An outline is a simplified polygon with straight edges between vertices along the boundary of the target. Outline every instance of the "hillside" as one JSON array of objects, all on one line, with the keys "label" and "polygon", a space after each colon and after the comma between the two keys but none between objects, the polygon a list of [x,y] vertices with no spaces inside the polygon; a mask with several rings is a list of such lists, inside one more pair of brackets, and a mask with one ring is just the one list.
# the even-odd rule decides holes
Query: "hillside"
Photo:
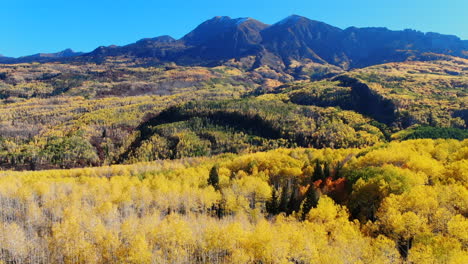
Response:
[{"label": "hillside", "polygon": [[301,81],[283,85],[275,89],[263,88],[257,89],[256,94],[273,94],[278,98],[302,105],[337,106],[348,110],[352,110],[371,117],[378,121],[393,127],[405,128],[417,124],[428,125],[438,127],[451,127],[466,128],[467,121],[468,85],[468,60],[460,58],[443,56],[434,54],[426,54],[430,61],[411,61],[407,62],[382,64],[354,70],[317,82]]},{"label": "hillside", "polygon": [[450,58],[434,56],[434,60],[429,62],[422,62],[392,63],[379,66],[374,66],[350,72],[348,76],[355,78],[368,85],[374,91],[382,96],[383,98],[391,100],[399,114],[400,122],[405,126],[422,123],[434,126],[456,126],[463,127],[463,119],[468,125],[468,116],[466,112],[468,108],[468,60],[450,57]]},{"label": "hillside", "polygon": [[[149,66],[137,61],[121,60],[108,60],[103,64],[85,63],[65,64],[57,63],[0,65],[0,113],[0,166],[4,168],[29,169],[99,165],[160,159],[213,155],[226,152],[243,153],[293,146],[342,148],[367,146],[401,137],[391,135],[407,128],[420,136],[433,138],[443,134],[447,137],[466,138],[466,125],[468,60],[460,58],[427,54],[428,60],[385,64],[344,72],[316,64],[295,64],[301,71],[291,75],[265,66],[248,72],[237,65],[228,65],[213,67],[189,67],[172,64]],[[413,126],[426,125],[443,129],[452,127],[456,132],[427,131],[422,134]],[[317,71],[331,77],[316,81]],[[159,115],[166,116],[155,123]],[[79,146],[80,151],[70,151]]]}]

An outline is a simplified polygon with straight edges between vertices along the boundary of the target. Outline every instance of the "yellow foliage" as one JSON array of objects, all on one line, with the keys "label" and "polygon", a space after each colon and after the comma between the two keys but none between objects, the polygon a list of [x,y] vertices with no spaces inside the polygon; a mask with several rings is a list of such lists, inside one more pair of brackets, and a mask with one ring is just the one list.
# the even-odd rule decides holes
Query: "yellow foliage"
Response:
[{"label": "yellow foliage", "polygon": [[[468,192],[466,185],[466,159],[460,159],[460,147],[467,142],[450,141],[413,140],[402,143],[395,142],[379,148],[338,150],[324,149],[280,149],[263,153],[237,155],[82,169],[23,172],[0,171],[0,260],[5,262],[28,263],[149,263],[398,263],[403,261],[396,247],[408,247],[408,260],[417,263],[466,263]],[[341,203],[335,193],[322,194],[316,207],[311,209],[304,222],[299,219],[300,211],[287,216],[282,213],[271,213],[268,207],[275,189],[278,206],[289,206],[291,196],[301,202],[308,188],[316,160],[330,163],[332,172],[340,161],[344,163],[339,175],[346,184],[352,184],[353,193],[343,193]],[[374,203],[376,212],[374,222],[367,219],[352,220],[354,207],[347,208],[351,199],[361,205],[365,204],[365,198],[381,197],[382,203]],[[220,190],[208,184],[209,171],[215,164],[219,165]],[[316,191],[321,194],[323,189],[318,183]],[[436,156],[438,147],[446,151]],[[364,173],[354,180],[356,171]],[[284,189],[287,195],[280,196]]]}]

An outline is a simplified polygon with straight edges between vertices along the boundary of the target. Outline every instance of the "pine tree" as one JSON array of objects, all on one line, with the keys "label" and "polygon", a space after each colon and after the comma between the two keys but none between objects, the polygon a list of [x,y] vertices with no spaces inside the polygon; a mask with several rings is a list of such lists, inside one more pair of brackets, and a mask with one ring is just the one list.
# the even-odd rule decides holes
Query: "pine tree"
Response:
[{"label": "pine tree", "polygon": [[277,211],[282,212],[286,212],[287,210],[289,198],[289,189],[287,185],[284,185],[282,188],[281,193],[281,197],[280,199],[279,210]]},{"label": "pine tree", "polygon": [[293,189],[290,196],[287,207],[287,212],[286,210],[287,215],[289,215],[293,213],[293,212],[298,210],[298,200],[296,199],[296,195],[294,189],[296,188],[293,188]]},{"label": "pine tree", "polygon": [[214,190],[219,190],[219,165],[214,165],[210,171],[208,180],[208,184],[214,187],[216,189]]},{"label": "pine tree", "polygon": [[335,167],[334,169],[334,173],[333,177],[335,181],[336,180],[340,178],[340,174],[343,167],[342,163],[341,162],[337,162]]},{"label": "pine tree", "polygon": [[266,203],[266,206],[267,212],[271,214],[271,215],[275,215],[279,213],[278,208],[279,210],[278,197],[279,199],[278,194],[276,190],[276,188],[273,188],[271,200]]},{"label": "pine tree", "polygon": [[306,196],[303,203],[302,210],[302,220],[305,220],[307,216],[311,209],[317,206],[318,202],[318,198],[319,196],[313,185],[310,185],[310,186],[306,194]]},{"label": "pine tree", "polygon": [[316,162],[314,170],[312,177],[312,182],[323,179],[323,175],[324,176],[322,168],[319,161],[317,159]]},{"label": "pine tree", "polygon": [[330,167],[328,162],[325,162],[324,164],[323,175],[324,179],[326,179],[330,177],[331,175]]}]

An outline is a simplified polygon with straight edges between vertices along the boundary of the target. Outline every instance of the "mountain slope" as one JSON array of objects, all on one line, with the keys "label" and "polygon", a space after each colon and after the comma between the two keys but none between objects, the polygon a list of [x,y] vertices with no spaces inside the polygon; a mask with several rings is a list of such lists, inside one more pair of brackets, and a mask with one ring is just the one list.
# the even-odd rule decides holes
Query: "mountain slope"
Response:
[{"label": "mountain slope", "polygon": [[389,62],[397,62],[409,59],[413,60],[417,59],[421,59],[421,55],[428,52],[432,53],[443,54],[461,57],[468,58],[467,54],[464,53],[466,48],[463,43],[458,37],[433,33],[424,33],[412,30],[392,31],[385,28],[356,28],[352,27],[347,29],[342,32],[342,43],[343,51],[350,60],[350,65],[354,68],[362,67]]},{"label": "mountain slope", "polygon": [[14,63],[18,63],[37,62],[45,62],[59,60],[65,60],[72,57],[76,57],[85,54],[82,52],[76,52],[71,49],[65,49],[65,50],[55,53],[40,53],[28,56],[25,56],[14,59]]},{"label": "mountain slope", "polygon": [[340,59],[336,57],[340,52],[340,48],[330,44],[335,43],[339,43],[341,30],[337,28],[324,23],[307,19],[299,16],[293,15],[269,27],[262,31],[262,35],[263,39],[262,44],[266,49],[287,61],[293,59],[300,60],[305,59],[309,59],[315,62],[324,63],[337,64]]},{"label": "mountain slope", "polygon": [[179,64],[190,65],[204,65],[214,61],[219,64],[220,61],[255,54],[260,48],[259,44],[261,41],[260,31],[268,26],[256,20],[249,18],[244,18],[232,19],[228,17],[215,17],[205,22],[179,40],[166,36],[149,39],[144,39],[132,44],[121,47],[114,46],[106,47],[100,47],[83,57],[91,57],[94,59],[101,59],[108,56],[133,56],[139,58],[149,58],[157,61],[166,62],[175,62]]},{"label": "mountain slope", "polygon": [[450,127],[467,128],[468,120],[468,59],[433,54],[424,56],[427,61],[412,61],[382,64],[349,71],[328,79],[316,82],[308,82],[300,81],[282,85],[273,89],[257,89],[256,94],[266,93],[270,99],[277,98],[301,105],[332,106],[338,106],[343,109],[352,110],[372,118],[389,126],[403,128],[415,125],[428,125],[436,127]]},{"label": "mountain slope", "polygon": [[[259,21],[249,18],[215,17],[203,23],[179,40],[161,43],[151,46],[152,52],[148,52],[148,46],[136,45],[130,45],[122,48],[114,47],[107,48],[106,52],[102,52],[101,56],[114,56],[127,55],[139,57],[151,57],[163,62],[174,62],[187,65],[198,65],[221,64],[230,59],[239,59],[250,56],[256,57],[254,68],[266,65],[275,68],[289,67],[295,61],[335,65],[345,69],[363,67],[390,62],[399,62],[409,60],[425,60],[424,54],[428,52],[468,58],[468,50],[467,41],[462,41],[457,36],[444,35],[436,33],[424,33],[413,30],[393,31],[386,28],[361,28],[351,27],[343,30],[325,23],[308,19],[297,15],[292,15],[281,21],[272,25],[267,25]],[[130,47],[133,52],[127,52]],[[96,52],[90,54],[95,56]]]},{"label": "mountain slope", "polygon": [[10,57],[5,57],[7,56],[0,55],[0,63],[9,63],[14,62],[15,59]]},{"label": "mountain slope", "polygon": [[186,66],[203,65],[220,65],[230,60],[242,61],[245,68],[256,68],[266,65],[276,69],[285,70],[297,61],[301,63],[318,63],[324,65],[335,65],[344,69],[365,67],[378,64],[411,60],[425,60],[425,53],[435,53],[468,58],[468,41],[462,40],[455,36],[445,35],[434,33],[424,33],[413,30],[393,31],[386,28],[361,28],[351,27],[344,30],[327,24],[296,15],[293,15],[271,26],[251,18],[245,18],[215,17],[202,23],[192,31],[177,41],[169,36],[145,39],[122,47],[116,46],[100,47],[93,51],[83,55],[69,51],[53,54],[38,54],[13,60],[7,59],[0,59],[5,63],[12,63],[36,61],[95,61],[100,62],[110,57],[119,57],[147,59],[157,64],[171,62]]},{"label": "mountain slope", "polygon": [[100,48],[88,55],[97,56],[135,56],[141,58],[153,58],[163,62],[173,62],[186,65],[218,65],[230,59],[239,59],[251,56],[255,56],[255,64],[251,65],[256,68],[266,65],[278,69],[283,69],[288,67],[296,61],[303,63],[309,62],[339,66],[345,69],[364,67],[377,64],[419,59],[424,61],[424,54],[428,52],[443,54],[468,58],[468,49],[465,42],[456,37],[434,33],[424,33],[412,30],[394,31],[384,28],[359,28],[351,27],[343,30],[325,23],[308,19],[297,15],[292,15],[281,21],[269,26],[251,18],[245,18],[215,17],[203,23],[179,40],[161,43],[156,40],[151,46],[138,44],[138,43],[122,47],[116,47]]},{"label": "mountain slope", "polygon": [[141,57],[152,58],[162,58],[167,56],[166,52],[172,53],[177,50],[178,46],[176,43],[176,40],[169,36],[160,36],[153,38],[148,38],[140,40],[135,43],[120,47],[114,45],[106,47],[102,46],[87,54],[85,54],[83,59],[102,59],[106,57],[119,56]]},{"label": "mountain slope", "polygon": [[269,26],[259,21],[249,18],[242,18],[232,19],[228,17],[216,17],[203,23],[191,32],[184,36],[181,41],[190,47],[187,52],[187,56],[199,57],[209,59],[229,59],[254,54],[261,49],[260,44],[262,37],[260,32]]}]

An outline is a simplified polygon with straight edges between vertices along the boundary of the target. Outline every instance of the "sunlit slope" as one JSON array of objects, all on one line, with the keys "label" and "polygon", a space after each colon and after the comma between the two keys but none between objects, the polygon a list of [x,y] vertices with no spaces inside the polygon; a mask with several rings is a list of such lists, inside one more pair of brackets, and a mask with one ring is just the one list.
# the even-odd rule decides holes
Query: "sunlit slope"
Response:
[{"label": "sunlit slope", "polygon": [[415,140],[400,143],[396,142],[365,149],[285,149],[242,155],[223,155],[212,158],[200,158],[95,168],[33,172],[0,172],[0,260],[7,262],[36,263],[162,263],[339,263],[347,261],[366,263],[395,263],[405,259],[418,263],[428,260],[437,263],[464,263],[467,259],[465,228],[468,204],[467,177],[468,142],[452,140]]},{"label": "sunlit slope", "polygon": [[371,146],[385,140],[385,136],[379,128],[370,124],[371,120],[351,111],[345,111],[331,107],[325,108],[313,106],[302,106],[277,100],[263,100],[254,98],[230,100],[194,102],[165,110],[139,127],[138,136],[123,156],[121,161],[131,161],[204,156],[226,152],[237,153],[245,153],[282,147],[293,147],[297,146],[322,148],[326,147],[339,148]]},{"label": "sunlit slope", "polygon": [[345,74],[366,84],[374,91],[393,103],[398,114],[399,121],[405,126],[416,124],[426,124],[434,126],[446,126],[465,127],[468,120],[468,60],[454,57],[440,57],[436,56],[433,61],[417,62],[392,63],[374,66],[353,71]]},{"label": "sunlit slope", "polygon": [[217,89],[209,88],[163,96],[108,97],[100,99],[87,99],[80,97],[61,97],[45,99],[30,99],[24,102],[10,103],[0,108],[1,115],[0,160],[4,168],[31,169],[40,169],[58,167],[64,168],[106,164],[199,156],[208,156],[226,152],[243,153],[286,147],[302,146],[307,147],[366,147],[386,139],[383,133],[370,119],[351,111],[345,111],[332,107],[303,106],[278,100],[265,100],[252,97],[241,99],[234,88],[225,87]]},{"label": "sunlit slope", "polygon": [[425,62],[415,61],[383,64],[354,70],[320,81],[298,81],[282,85],[274,88],[268,87],[259,87],[253,94],[258,95],[270,94],[265,99],[275,98],[303,105],[330,106],[336,106],[366,115],[397,130],[414,125],[427,125],[435,127],[449,127],[466,128],[467,119],[468,87],[468,60],[454,57],[435,55],[426,55],[433,59]]},{"label": "sunlit slope", "polygon": [[[466,138],[468,64],[466,59],[437,55],[427,55],[431,59],[424,62],[412,61],[379,65],[343,73],[335,72],[331,78],[311,82],[319,68],[298,62],[288,71],[291,75],[264,66],[248,71],[230,61],[231,66],[207,67],[183,67],[172,64],[152,66],[117,58],[107,60],[99,64],[60,64],[56,63],[5,65],[0,67],[0,91],[2,99],[0,106],[0,164],[1,168],[32,169],[63,168],[199,156],[208,156],[226,152],[246,153],[284,147],[363,147],[391,139],[424,138]],[[150,123],[162,113],[169,114],[168,119]]]},{"label": "sunlit slope", "polygon": [[90,63],[65,64],[55,63],[31,63],[8,65],[0,65],[0,99],[9,99],[6,101],[18,101],[30,98],[48,98],[60,95],[73,96],[82,96],[86,98],[97,98],[109,96],[162,95],[170,95],[205,88],[217,88],[221,85],[235,87],[240,91],[256,86],[254,78],[245,72],[236,68],[224,66],[214,67],[184,67],[173,64],[157,65],[148,65],[130,60],[109,59],[100,64]]}]

